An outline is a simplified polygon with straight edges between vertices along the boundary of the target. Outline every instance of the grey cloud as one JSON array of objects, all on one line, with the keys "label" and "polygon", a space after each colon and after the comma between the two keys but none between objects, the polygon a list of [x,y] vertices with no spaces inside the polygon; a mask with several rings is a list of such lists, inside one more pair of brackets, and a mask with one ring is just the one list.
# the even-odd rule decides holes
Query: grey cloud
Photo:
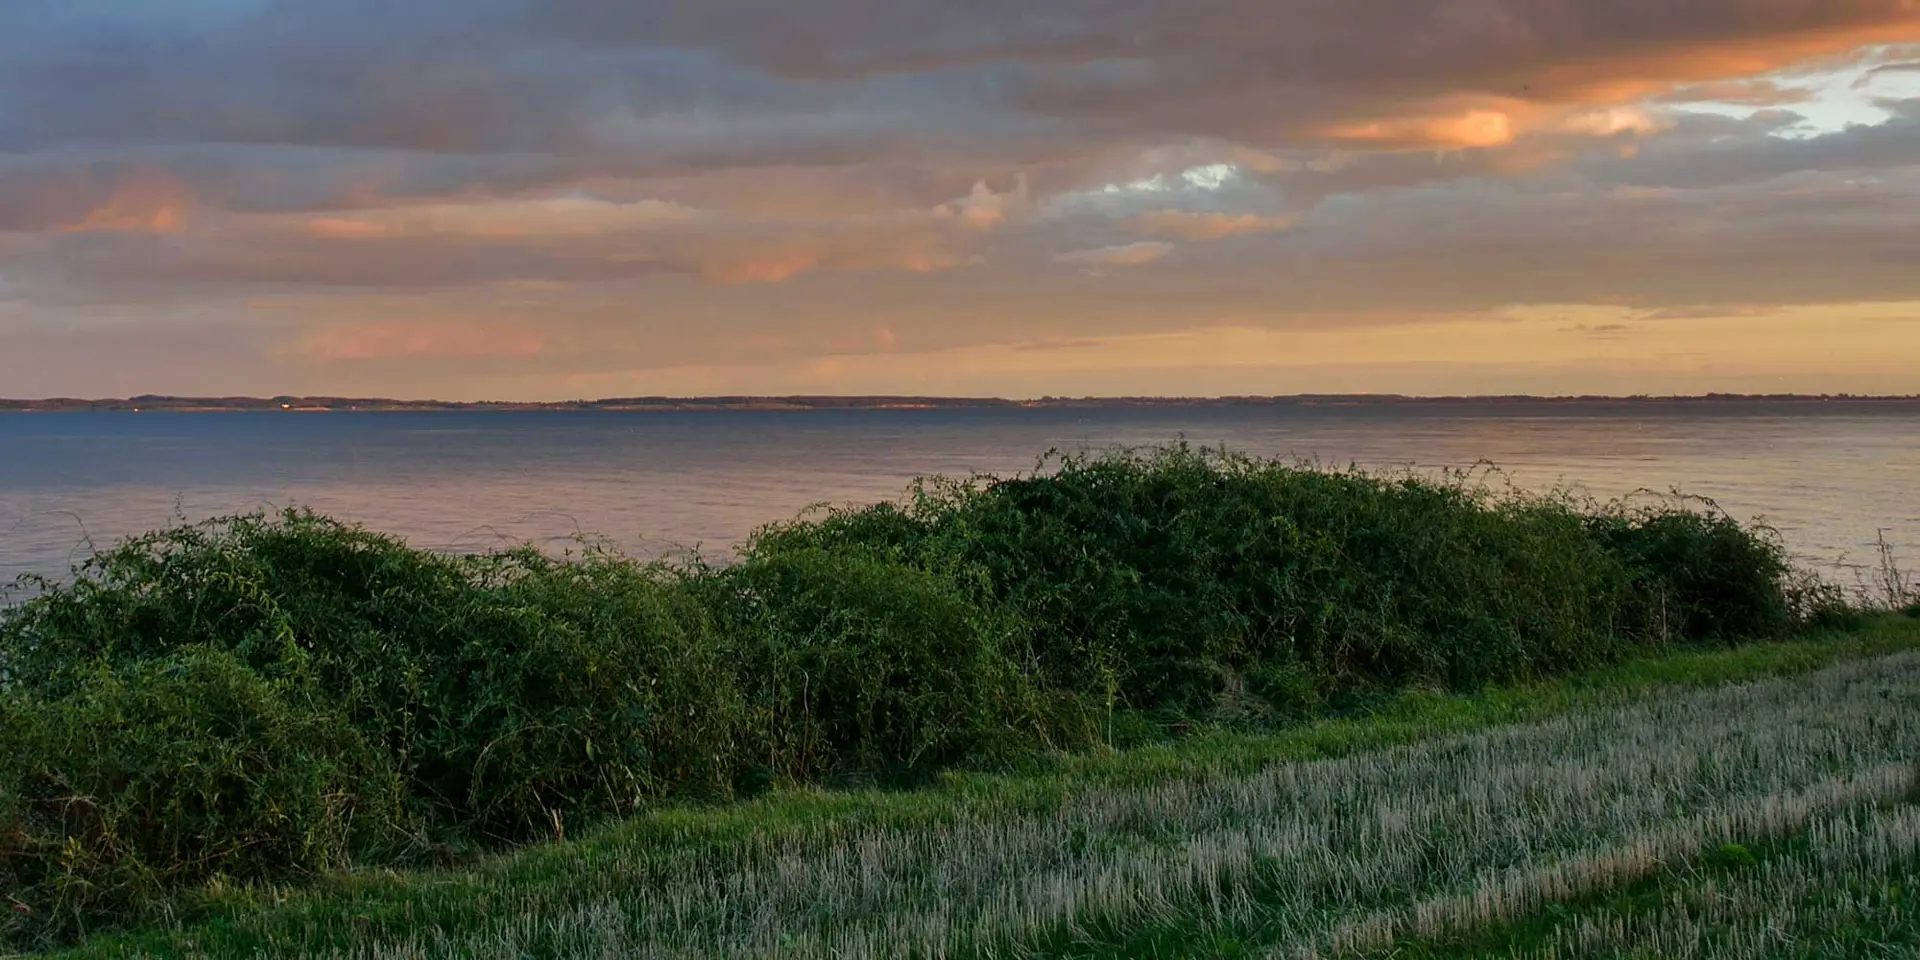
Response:
[{"label": "grey cloud", "polygon": [[942,72],[996,77],[990,89],[1023,110],[1166,136],[1213,135],[1254,140],[1284,137],[1314,123],[1457,92],[1574,100],[1622,79],[1713,80],[1711,60],[1680,55],[1693,46],[1736,43],[1747,59],[1774,44],[1817,51],[1816,36],[1899,27],[1914,31],[1920,12],[1898,0],[1730,0],[1680,5],[1653,0],[1356,0],[1278,5],[1237,0],[1210,0],[1172,5],[1105,0],[1071,2],[881,3],[858,0],[772,7],[724,0],[667,0],[622,18],[605,3],[561,2],[557,16],[605,36],[662,36],[731,53],[798,77],[860,77],[906,72]]},{"label": "grey cloud", "polygon": [[1683,104],[1696,103],[1722,103],[1746,106],[1773,107],[1802,103],[1812,98],[1812,92],[1805,89],[1781,86],[1770,80],[1749,80],[1718,81],[1684,87],[1662,98],[1662,102]]},{"label": "grey cloud", "polygon": [[[1018,328],[1057,308],[1065,319],[1052,336],[1084,337],[1083,308],[1095,303],[1107,323],[1122,323],[1107,305],[1125,302],[1144,329],[1190,317],[1194,309],[1275,317],[1390,311],[1439,313],[1493,309],[1512,302],[1613,302],[1642,309],[1650,319],[1724,305],[1920,299],[1920,254],[1912,243],[1912,226],[1920,217],[1920,166],[1863,179],[1812,171],[1764,184],[1737,183],[1687,190],[1606,187],[1563,174],[1515,185],[1488,180],[1344,195],[1319,204],[1291,230],[1184,248],[1177,270],[1113,270],[1092,287],[1075,270],[1046,269],[1061,249],[1078,266],[1139,262],[1166,249],[1125,245],[1124,224],[1113,225],[1111,246],[1050,246],[1088,236],[1087,231],[956,237],[907,225],[836,234],[813,228],[746,227],[559,242],[467,242],[425,239],[332,240],[285,236],[212,241],[197,237],[68,236],[19,260],[13,271],[137,299],[148,284],[180,283],[366,287],[475,286],[517,279],[607,282],[635,277],[685,275],[747,280],[787,278],[786,268],[819,274],[917,262],[935,273],[863,276],[857,283],[813,282],[805,295],[824,313],[872,311],[880,288],[897,291],[892,301],[932,317],[934,304],[949,304],[957,329],[986,328],[981,316],[1001,315]],[[942,272],[969,262],[966,242],[985,243],[986,265]],[[776,311],[790,317],[799,304],[786,301]]]},{"label": "grey cloud", "polygon": [[50,236],[19,257],[20,269],[39,283],[113,291],[137,303],[159,285],[233,285],[260,288],[397,288],[472,287],[526,280],[592,283],[668,275],[691,275],[725,283],[778,282],[815,271],[894,269],[925,272],[962,266],[969,231],[958,217],[921,216],[791,224],[703,217],[646,228],[619,228],[562,235],[474,233],[460,229],[391,232],[376,223],[355,231],[356,221],[226,220],[208,230],[179,236],[104,231]]},{"label": "grey cloud", "polygon": [[[1341,0],[1149,2],[1145,0],[815,0],[784,5],[742,0],[413,0],[195,0],[163,5],[117,0],[12,0],[0,6],[0,254],[11,277],[45,297],[62,289],[147,302],[165,290],[458,287],[521,279],[595,283],[698,274],[737,246],[779,263],[852,268],[887,261],[886,245],[924,268],[967,261],[968,244],[823,227],[835,216],[927,208],[963,195],[980,178],[1005,191],[1024,172],[1051,218],[983,240],[987,270],[896,277],[902,310],[950,295],[956,327],[990,307],[1021,318],[1079,298],[1102,304],[1119,327],[1193,317],[1196,284],[1212,305],[1261,313],[1483,307],[1511,301],[1624,298],[1650,306],[1920,295],[1911,241],[1920,103],[1892,105],[1897,121],[1797,142],[1768,136],[1792,115],[1690,116],[1659,136],[1614,138],[1539,133],[1517,145],[1436,153],[1318,145],[1323,125],[1432,109],[1449,95],[1509,97],[1549,105],[1605,100],[1593,85],[1612,80],[1696,85],[1717,79],[1716,43],[1789,60],[1920,25],[1920,11],[1898,0]],[[346,244],[293,235],[51,235],[122,199],[133,209],[176,201],[222,227],[222,216],[381,207],[427,200],[511,196],[575,189],[744,208],[753,225],[681,250],[624,236],[567,245],[380,238]],[[1303,215],[1299,230],[1196,246],[1154,269],[1115,272],[1098,284],[1048,261],[1061,252],[1121,248],[1142,238],[1124,220],[1157,210]],[[1240,182],[1168,196],[1103,196],[1081,188],[1204,163],[1254,148]],[[1635,197],[1619,187],[1680,191],[1683,196]],[[849,296],[838,309],[871,310],[864,296]]]},{"label": "grey cloud", "polygon": [[[1747,50],[1819,33],[1920,20],[1901,0],[1724,0],[1679,6],[1654,0],[1346,0],[1278,5],[1231,0],[1169,5],[1133,0],[990,0],[971,4],[842,0],[783,5],[731,0],[491,0],[195,2],[179,17],[108,15],[108,5],[18,0],[0,13],[0,147],[22,152],[82,143],[133,145],[268,144],[470,155],[511,166],[527,155],[560,157],[548,177],[610,168],[623,171],[774,162],[854,163],[889,151],[1036,158],[1068,150],[1209,136],[1281,146],[1311,126],[1462,91],[1553,99],[1579,96],[1588,83],[1678,68],[1646,64],[1694,44],[1740,41]],[[1574,63],[1612,64],[1593,75],[1565,68]]]},{"label": "grey cloud", "polygon": [[1881,64],[1867,71],[1858,78],[1852,86],[1856,89],[1863,89],[1870,86],[1880,77],[1888,74],[1911,73],[1920,72],[1920,61]]},{"label": "grey cloud", "polygon": [[1790,138],[1773,135],[1802,121],[1799,114],[1778,110],[1758,111],[1742,119],[1710,113],[1686,113],[1658,136],[1636,139],[1628,156],[1623,156],[1616,141],[1585,138],[1541,138],[1520,146],[1433,153],[1356,153],[1298,152],[1301,161],[1338,158],[1338,163],[1298,164],[1255,178],[1298,207],[1308,207],[1328,197],[1449,184],[1500,183],[1507,190],[1523,192],[1583,182],[1602,187],[1629,186],[1652,188],[1697,189],[1756,183],[1804,172],[1853,172],[1866,175],[1920,164],[1920,99],[1885,105],[1896,117],[1880,125],[1854,127],[1809,138]]},{"label": "grey cloud", "polygon": [[1655,187],[1696,188],[1763,181],[1804,171],[1873,171],[1897,169],[1920,163],[1920,99],[1892,105],[1898,116],[1874,126],[1857,126],[1811,138],[1787,138],[1759,134],[1658,138],[1644,144],[1639,154],[1630,160],[1600,159],[1589,161],[1582,171],[1599,182]]}]

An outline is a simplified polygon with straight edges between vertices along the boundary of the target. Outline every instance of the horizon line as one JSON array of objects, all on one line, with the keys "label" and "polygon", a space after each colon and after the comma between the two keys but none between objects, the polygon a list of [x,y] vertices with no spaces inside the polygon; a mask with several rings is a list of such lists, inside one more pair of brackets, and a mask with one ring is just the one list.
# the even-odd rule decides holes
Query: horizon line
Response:
[{"label": "horizon line", "polygon": [[329,410],[360,407],[573,409],[693,406],[704,407],[777,406],[802,409],[996,406],[1011,407],[1078,405],[1205,405],[1311,403],[1382,404],[1401,403],[1495,403],[1499,402],[1604,403],[1765,401],[1782,402],[1920,402],[1920,394],[1774,393],[1709,392],[1697,394],[1473,394],[1319,393],[1195,396],[1165,395],[1048,395],[1024,398],[979,396],[888,394],[770,394],[656,395],[548,400],[475,400],[415,399],[317,394],[275,396],[142,394],[125,397],[83,397],[0,398],[0,411],[30,411],[72,409],[135,409],[146,407],[181,410]]}]

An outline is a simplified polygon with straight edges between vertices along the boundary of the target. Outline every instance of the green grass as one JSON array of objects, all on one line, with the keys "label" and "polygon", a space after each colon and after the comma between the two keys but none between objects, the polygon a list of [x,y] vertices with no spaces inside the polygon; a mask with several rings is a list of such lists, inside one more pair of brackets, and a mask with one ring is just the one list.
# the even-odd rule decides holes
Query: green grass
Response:
[{"label": "green grass", "polygon": [[[1265,956],[1302,946],[1376,953],[1394,943],[1448,947],[1447,935],[1417,936],[1422,924],[1464,932],[1522,922],[1556,901],[1591,914],[1603,891],[1660,880],[1662,864],[1705,858],[1727,842],[1767,851],[1767,843],[1855,822],[1906,794],[1920,728],[1920,621],[1890,616],[1809,640],[1647,658],[1570,677],[1463,695],[1411,691],[1371,701],[1365,713],[1257,735],[1216,731],[1133,749],[1040,757],[1018,774],[946,773],[933,785],[910,791],[783,789],[749,803],[657,809],[565,841],[498,855],[463,869],[330,874],[308,888],[220,888],[173,900],[181,915],[140,932],[98,937],[62,956],[182,955],[355,957],[648,955],[713,956]],[[1506,906],[1488,923],[1455,901],[1491,883]],[[1351,831],[1378,810],[1398,811],[1372,833]],[[1327,837],[1338,839],[1339,857],[1321,856]],[[1879,879],[1856,869],[1863,891]]]},{"label": "green grass", "polygon": [[1728,960],[1905,957],[1920,954],[1920,798],[1908,802],[1853,809],[1820,817],[1798,836],[1754,845],[1728,844],[1637,883],[1548,907],[1512,922],[1458,936],[1399,943],[1371,955],[1386,960],[1464,960],[1487,957],[1536,958],[1580,957],[1611,958],[1713,957]]}]

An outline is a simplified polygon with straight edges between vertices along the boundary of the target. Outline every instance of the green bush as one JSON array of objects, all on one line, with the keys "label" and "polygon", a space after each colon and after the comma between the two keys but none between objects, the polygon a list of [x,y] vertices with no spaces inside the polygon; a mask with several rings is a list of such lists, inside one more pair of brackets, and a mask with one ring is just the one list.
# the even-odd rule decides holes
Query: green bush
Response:
[{"label": "green bush", "polygon": [[707,607],[670,571],[600,554],[572,563],[521,551],[487,561],[483,589],[458,658],[430,673],[435,677],[414,708],[432,717],[433,735],[412,746],[421,753],[422,778],[452,800],[466,826],[514,839],[558,823],[565,814],[589,819],[629,812],[644,801],[671,795],[713,799],[728,793],[747,718],[730,646],[718,632]]},{"label": "green bush", "polygon": [[161,903],[167,893],[224,878],[240,881],[279,880],[342,866],[358,855],[393,855],[409,841],[400,781],[380,752],[370,747],[338,712],[314,703],[305,693],[262,678],[225,651],[199,648],[120,668],[92,666],[74,670],[70,691],[51,700],[9,691],[0,704],[0,887],[23,907],[0,920],[13,940],[30,941],[77,930],[94,917],[139,918]]},{"label": "green bush", "polygon": [[164,910],[175,892],[222,878],[272,881],[337,867],[554,835],[661,798],[721,799],[784,782],[911,782],[950,765],[1009,759],[1026,750],[1140,742],[1173,724],[1270,722],[1357,707],[1409,685],[1456,689],[1577,669],[1661,645],[1729,643],[1856,615],[1834,588],[1789,571],[1776,536],[1679,503],[1638,510],[1493,491],[1463,475],[1436,479],[1309,468],[1185,448],[1062,459],[1028,477],[926,481],[904,502],[810,516],[759,531],[730,566],[652,564],[597,550],[560,560],[526,549],[476,557],[448,557],[306,512],[230,518],[130,538],[0,616],[0,890],[26,890],[32,914],[11,914],[0,934],[14,943]]},{"label": "green bush", "polygon": [[752,762],[763,763],[778,776],[798,781],[849,775],[897,782],[1036,738],[1044,729],[1038,691],[1021,666],[1022,633],[1017,623],[976,603],[952,578],[861,553],[762,548],[738,565],[716,573],[710,589],[730,637],[751,715]]},{"label": "green bush", "polygon": [[517,839],[552,832],[567,814],[602,815],[666,793],[712,794],[726,783],[725,767],[740,709],[708,617],[668,570],[599,554],[568,564],[525,550],[477,558],[444,557],[307,512],[234,518],[143,535],[89,561],[71,584],[52,584],[0,624],[0,646],[17,682],[53,695],[74,688],[77,670],[96,662],[131,664],[200,644],[225,650],[265,677],[308,685],[392,757],[420,811],[453,840],[470,833]]},{"label": "green bush", "polygon": [[760,549],[870,550],[920,567],[980,570],[991,596],[1037,627],[1040,663],[1053,686],[1091,692],[1111,678],[1126,704],[1185,713],[1207,711],[1244,678],[1281,668],[1315,678],[1319,691],[1287,683],[1285,701],[1426,681],[1461,686],[1571,668],[1619,654],[1638,638],[1622,634],[1631,579],[1618,558],[1585,532],[1581,514],[1565,500],[1494,497],[1462,483],[1309,469],[1180,447],[1135,455],[1063,458],[1051,473],[1012,480],[922,488],[913,504],[844,511],[763,531]]},{"label": "green bush", "polygon": [[1660,507],[1591,517],[1589,528],[1610,553],[1621,559],[1635,576],[1636,617],[1641,629],[1658,636],[1691,643],[1722,643],[1783,635],[1794,626],[1793,604],[1787,585],[1791,571],[1783,544],[1770,528],[1746,528],[1709,504],[1704,512]]}]

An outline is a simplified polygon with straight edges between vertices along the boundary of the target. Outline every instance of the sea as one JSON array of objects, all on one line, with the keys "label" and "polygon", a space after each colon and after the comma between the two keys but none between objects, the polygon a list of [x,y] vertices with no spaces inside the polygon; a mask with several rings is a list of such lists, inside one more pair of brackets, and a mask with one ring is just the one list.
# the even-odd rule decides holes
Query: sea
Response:
[{"label": "sea", "polygon": [[183,521],[298,505],[404,537],[415,546],[464,553],[525,543],[560,552],[590,540],[647,556],[697,551],[719,561],[757,527],[821,507],[900,498],[917,477],[1026,474],[1044,468],[1049,453],[1081,453],[1182,442],[1328,466],[1427,472],[1469,470],[1477,481],[1535,491],[1566,489],[1601,500],[1675,495],[1708,498],[1733,515],[1777,527],[1798,563],[1848,582],[1869,575],[1883,540],[1911,568],[1920,568],[1920,403],[1698,402],[1646,403],[1427,403],[1410,405],[1045,407],[915,410],[249,413],[84,412],[0,414],[0,583],[31,572],[62,578],[73,564],[126,536]]}]

